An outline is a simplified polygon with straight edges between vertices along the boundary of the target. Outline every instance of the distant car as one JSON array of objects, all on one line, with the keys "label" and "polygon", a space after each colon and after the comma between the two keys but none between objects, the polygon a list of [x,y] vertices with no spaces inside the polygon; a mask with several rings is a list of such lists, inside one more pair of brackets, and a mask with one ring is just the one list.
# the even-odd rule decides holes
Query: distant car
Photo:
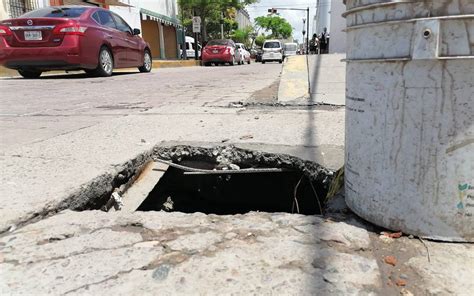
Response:
[{"label": "distant car", "polygon": [[232,66],[236,64],[240,64],[242,62],[242,58],[238,49],[233,41],[229,39],[218,39],[214,40],[210,40],[204,48],[202,54],[202,61],[205,66],[209,66],[212,64],[223,64],[227,63]]},{"label": "distant car", "polygon": [[39,9],[25,14],[17,18],[0,21],[0,63],[8,68],[18,70],[19,74],[26,78],[38,78],[43,72],[53,70],[84,70],[88,73],[99,76],[111,76],[114,68],[138,67],[141,72],[150,72],[152,68],[152,59],[150,47],[139,35],[140,29],[132,29],[120,16],[108,10],[90,6],[56,6]]},{"label": "distant car", "polygon": [[299,46],[295,43],[285,43],[284,46],[284,57],[293,56],[293,55],[297,55],[297,46]]},{"label": "distant car", "polygon": [[250,53],[246,48],[244,44],[240,43],[236,43],[236,45],[239,51],[242,58],[241,63],[242,64],[246,62],[249,64],[251,63],[251,60]]},{"label": "distant car", "polygon": [[[196,44],[194,38],[190,37],[191,36],[186,36],[185,39],[186,53],[187,59],[194,59],[195,57],[195,48]],[[202,49],[200,44],[199,43],[197,44],[198,48],[198,58],[200,58]],[[179,44],[180,48],[181,57],[183,57],[183,55],[182,44]]]},{"label": "distant car", "polygon": [[284,62],[283,61],[283,50],[281,42],[278,40],[268,40],[264,42],[263,47],[262,64],[265,64],[266,62],[273,61],[277,61],[280,63]]}]

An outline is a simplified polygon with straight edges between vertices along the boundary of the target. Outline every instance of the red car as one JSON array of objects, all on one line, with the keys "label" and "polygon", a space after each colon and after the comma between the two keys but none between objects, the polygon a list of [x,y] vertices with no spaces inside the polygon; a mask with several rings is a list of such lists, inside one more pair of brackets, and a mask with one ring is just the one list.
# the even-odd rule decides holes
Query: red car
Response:
[{"label": "red car", "polygon": [[201,57],[204,65],[209,66],[212,64],[223,64],[227,63],[232,66],[236,63],[241,64],[242,62],[242,58],[237,48],[235,43],[231,40],[225,39],[220,39],[218,40],[212,40],[208,42],[202,51]]},{"label": "red car", "polygon": [[152,59],[149,45],[139,36],[140,30],[131,28],[121,17],[111,11],[96,7],[86,6],[58,6],[44,8],[27,13],[18,18],[0,21],[0,64],[8,68],[17,70],[24,78],[38,78],[42,72],[52,70],[83,70],[90,74],[98,76],[111,76],[114,68],[138,67],[141,72],[150,72],[152,68]]}]

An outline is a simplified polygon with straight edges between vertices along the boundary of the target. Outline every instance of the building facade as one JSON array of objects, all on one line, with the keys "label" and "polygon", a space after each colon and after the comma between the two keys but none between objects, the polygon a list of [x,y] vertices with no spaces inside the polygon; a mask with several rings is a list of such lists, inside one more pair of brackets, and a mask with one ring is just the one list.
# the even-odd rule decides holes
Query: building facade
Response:
[{"label": "building facade", "polygon": [[243,29],[253,25],[251,21],[250,16],[247,10],[243,9],[239,9],[236,14],[235,19],[238,25],[238,29]]},{"label": "building facade", "polygon": [[177,0],[1,0],[0,9],[0,19],[4,19],[17,17],[29,11],[47,6],[72,5],[84,5],[99,6],[113,11],[122,17],[132,28],[136,28],[141,30],[142,36],[150,45],[152,53],[152,57],[158,59],[174,59],[178,58],[179,50],[178,42],[181,38],[180,24],[177,17]]},{"label": "building facade", "polygon": [[23,14],[30,11],[49,5],[49,0],[2,0],[0,4],[0,20],[5,19],[18,17]]},{"label": "building facade", "polygon": [[329,46],[329,53],[346,53],[346,33],[343,31],[346,27],[346,20],[342,15],[345,11],[346,8],[342,0],[332,0],[331,9],[331,15],[330,19],[331,29],[331,36]]}]

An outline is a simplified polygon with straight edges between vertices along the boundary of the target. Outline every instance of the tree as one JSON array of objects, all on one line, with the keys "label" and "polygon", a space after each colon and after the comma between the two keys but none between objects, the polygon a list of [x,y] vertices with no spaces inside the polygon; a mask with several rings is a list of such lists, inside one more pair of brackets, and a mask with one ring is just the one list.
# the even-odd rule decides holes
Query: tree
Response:
[{"label": "tree", "polygon": [[239,43],[243,43],[248,47],[250,47],[250,35],[253,31],[253,28],[250,26],[246,27],[248,28],[240,29],[236,29],[231,36],[234,41]]},{"label": "tree", "polygon": [[178,0],[178,4],[181,12],[181,18],[184,19],[183,25],[187,26],[191,26],[191,19],[193,15],[201,16],[201,33],[204,40],[208,40],[208,34],[215,38],[220,32],[220,23],[224,21],[224,29],[228,32],[235,28],[235,23],[234,19],[236,11],[246,6],[246,5],[258,2],[258,0]]},{"label": "tree", "polygon": [[267,38],[266,39],[265,35],[261,34],[263,35],[258,35],[260,36],[256,37],[255,41],[255,44],[260,47],[262,47],[264,43]]},{"label": "tree", "polygon": [[260,27],[266,31],[271,31],[270,38],[280,38],[284,39],[289,38],[292,34],[292,28],[290,24],[287,20],[279,16],[261,16],[256,18],[255,19],[255,23]]}]

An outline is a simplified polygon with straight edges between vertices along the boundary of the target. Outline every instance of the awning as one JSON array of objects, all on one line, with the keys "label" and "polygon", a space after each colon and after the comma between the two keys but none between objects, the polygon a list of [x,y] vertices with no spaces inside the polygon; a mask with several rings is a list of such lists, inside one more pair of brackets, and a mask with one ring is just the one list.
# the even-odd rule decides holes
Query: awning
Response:
[{"label": "awning", "polygon": [[142,19],[143,20],[152,20],[160,22],[170,26],[181,27],[180,23],[179,23],[178,19],[174,18],[164,15],[145,9],[141,8],[140,11]]}]

